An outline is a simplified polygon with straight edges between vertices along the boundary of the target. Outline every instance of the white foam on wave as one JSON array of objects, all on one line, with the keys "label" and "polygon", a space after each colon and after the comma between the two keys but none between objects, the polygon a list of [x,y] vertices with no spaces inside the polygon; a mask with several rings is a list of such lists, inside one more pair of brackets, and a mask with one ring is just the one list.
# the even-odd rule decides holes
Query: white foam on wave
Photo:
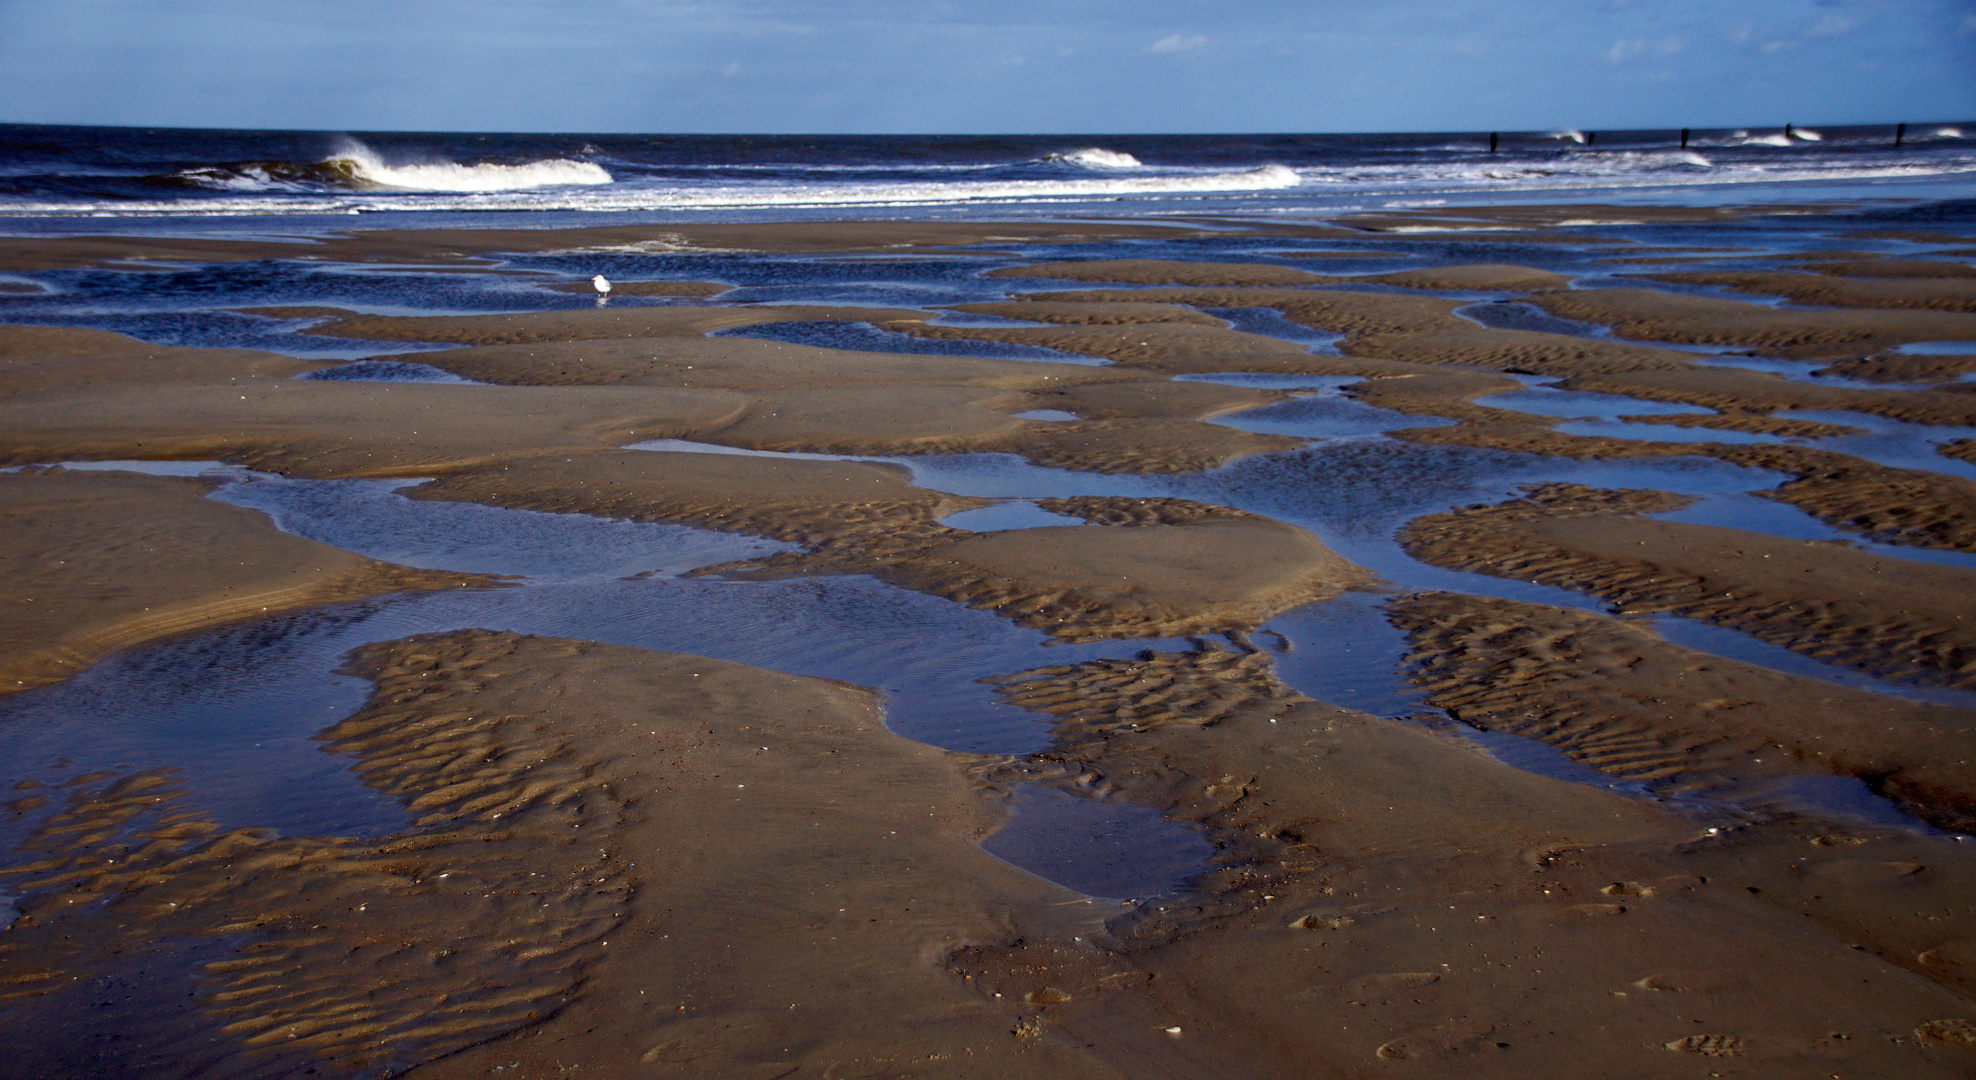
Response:
[{"label": "white foam on wave", "polygon": [[1570,159],[1574,171],[1589,175],[1624,174],[1674,168],[1711,168],[1714,164],[1710,159],[1697,152],[1686,150],[1663,151],[1616,151],[1596,153],[1573,154]]},{"label": "white foam on wave", "polygon": [[1104,177],[956,182],[836,183],[797,182],[646,187],[620,183],[601,191],[458,190],[452,199],[432,190],[416,194],[383,189],[338,196],[320,192],[304,195],[133,204],[127,203],[26,203],[7,206],[6,213],[18,215],[132,216],[150,213],[193,216],[253,213],[355,213],[372,210],[677,210],[939,205],[996,202],[1037,203],[1258,192],[1294,188],[1304,181],[1297,171],[1278,163],[1238,172],[1118,175]]},{"label": "white foam on wave", "polygon": [[1792,146],[1792,139],[1780,133],[1761,135],[1751,135],[1747,130],[1739,130],[1723,140],[1724,145],[1737,146],[1763,145],[1768,146]]},{"label": "white foam on wave", "polygon": [[1936,129],[1930,136],[1934,138],[1955,139],[1962,139],[1966,136],[1960,127],[1944,126]]},{"label": "white foam on wave", "polygon": [[1816,145],[1802,144],[1789,154],[1663,149],[1598,150],[1566,144],[1547,154],[1397,163],[1381,161],[1292,169],[1280,164],[1225,171],[1160,167],[988,178],[947,175],[906,178],[717,176],[705,180],[622,175],[611,185],[546,186],[533,190],[412,190],[311,180],[299,183],[276,171],[261,191],[252,177],[204,199],[0,202],[7,216],[44,217],[230,216],[260,214],[353,214],[376,211],[774,211],[863,207],[1033,205],[1199,198],[1333,200],[1342,195],[1428,197],[1449,192],[1712,187],[1800,182],[1845,183],[1976,177],[1976,154],[1944,140],[1930,150],[1873,157],[1835,156]]},{"label": "white foam on wave", "polygon": [[262,166],[246,166],[236,170],[221,168],[197,168],[182,170],[175,175],[179,178],[199,186],[217,190],[243,192],[261,192],[285,190],[307,190],[303,186],[293,182],[278,180]]},{"label": "white foam on wave", "polygon": [[548,159],[515,165],[486,163],[470,165],[446,162],[392,165],[362,143],[351,140],[322,162],[362,185],[413,191],[468,193],[519,191],[550,187],[607,185],[614,181],[610,173],[594,163],[562,159]]},{"label": "white foam on wave", "polygon": [[1547,134],[1547,138],[1567,140],[1583,145],[1587,140],[1584,133],[1575,129],[1560,129]]},{"label": "white foam on wave", "polygon": [[1093,169],[1110,170],[1143,168],[1143,163],[1131,154],[1098,147],[1088,147],[1072,151],[1048,155],[1047,160]]},{"label": "white foam on wave", "polygon": [[1792,136],[1801,141],[1816,142],[1823,141],[1824,137],[1821,133],[1813,130],[1799,128],[1793,130]]}]

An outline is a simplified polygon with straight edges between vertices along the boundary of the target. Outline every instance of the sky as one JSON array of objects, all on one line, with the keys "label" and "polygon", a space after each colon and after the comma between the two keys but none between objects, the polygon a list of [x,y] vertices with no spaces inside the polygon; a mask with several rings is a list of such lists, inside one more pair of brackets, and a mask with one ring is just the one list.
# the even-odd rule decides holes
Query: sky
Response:
[{"label": "sky", "polygon": [[1976,0],[1028,0],[475,0],[0,0],[0,122],[303,129],[604,132],[973,133],[1456,131],[1760,126],[1976,120]]}]

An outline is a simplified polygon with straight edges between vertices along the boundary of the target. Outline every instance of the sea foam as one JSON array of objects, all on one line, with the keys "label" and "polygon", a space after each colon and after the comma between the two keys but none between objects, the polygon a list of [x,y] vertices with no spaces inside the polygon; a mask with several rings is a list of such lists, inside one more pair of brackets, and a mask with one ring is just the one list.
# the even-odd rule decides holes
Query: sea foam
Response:
[{"label": "sea foam", "polygon": [[610,173],[594,163],[556,158],[513,165],[489,163],[468,165],[446,162],[394,165],[387,163],[369,147],[352,140],[322,162],[358,186],[420,191],[465,193],[515,191],[547,187],[604,185],[614,182]]},{"label": "sea foam", "polygon": [[1097,147],[1089,147],[1071,151],[1048,155],[1045,160],[1087,168],[1108,170],[1141,168],[1144,164],[1131,154]]}]

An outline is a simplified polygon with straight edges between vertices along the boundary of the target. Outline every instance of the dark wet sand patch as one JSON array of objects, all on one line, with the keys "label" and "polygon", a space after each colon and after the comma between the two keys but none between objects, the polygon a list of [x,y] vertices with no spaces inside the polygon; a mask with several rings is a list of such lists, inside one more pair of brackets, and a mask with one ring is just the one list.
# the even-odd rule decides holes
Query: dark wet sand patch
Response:
[{"label": "dark wet sand patch", "polygon": [[1836,361],[1815,373],[1862,381],[1894,383],[1938,383],[1958,380],[1976,371],[1976,355],[1882,353],[1877,355]]},{"label": "dark wet sand patch", "polygon": [[1910,342],[1976,340],[1976,314],[1942,311],[1865,309],[1843,311],[1782,309],[1754,303],[1643,289],[1600,289],[1536,293],[1528,300],[1555,315],[1608,326],[1618,337],[1690,344],[1751,347],[1772,355],[1810,359],[1848,358]]},{"label": "dark wet sand patch", "polygon": [[1887,676],[1965,688],[1976,687],[1976,628],[1967,621],[1967,598],[1976,587],[1976,573],[1951,566],[1914,562],[1829,544],[1788,540],[1743,530],[1653,520],[1642,515],[1680,509],[1689,499],[1652,491],[1603,491],[1556,483],[1536,486],[1522,499],[1417,518],[1401,530],[1400,541],[1413,556],[1438,566],[1549,584],[1596,596],[1626,614],[1670,614],[1726,626],[1826,662]]},{"label": "dark wet sand patch", "polygon": [[765,322],[842,319],[865,321],[910,317],[920,313],[906,310],[767,305],[755,306],[694,306],[611,307],[504,314],[445,316],[385,316],[357,314],[329,307],[267,307],[238,309],[244,313],[280,318],[322,318],[326,320],[307,329],[313,335],[384,341],[450,343],[473,346],[702,335],[715,331]]},{"label": "dark wet sand patch", "polygon": [[1265,263],[1200,262],[1153,259],[1108,259],[1102,260],[1052,262],[989,270],[983,277],[1006,279],[1040,279],[1154,285],[1183,285],[1217,287],[1259,287],[1337,283],[1341,278]]},{"label": "dark wet sand patch", "polygon": [[1220,327],[1223,321],[1189,307],[1175,304],[1136,303],[1128,301],[1105,303],[1085,303],[1018,300],[1003,302],[974,303],[955,305],[950,309],[964,313],[1038,322],[1074,325],[1122,325],[1171,322]]},{"label": "dark wet sand patch", "polygon": [[1976,774],[1956,763],[1976,750],[1976,711],[1905,701],[1781,673],[1670,644],[1642,623],[1545,605],[1448,593],[1426,593],[1394,600],[1387,611],[1410,638],[1414,680],[1432,691],[1427,701],[1467,724],[1539,740],[1564,750],[1574,759],[1618,777],[1680,791],[1731,794],[1767,777],[1837,774],[1859,778],[1945,828],[1968,833],[1976,824]]},{"label": "dark wet sand patch", "polygon": [[1917,424],[1943,426],[1966,426],[1976,423],[1976,394],[1931,392],[1900,389],[1859,389],[1788,380],[1770,373],[1728,367],[1699,365],[1680,371],[1638,371],[1575,377],[1567,384],[1570,388],[1625,395],[1645,400],[1693,404],[1725,412],[1829,411],[1856,412]]},{"label": "dark wet sand patch", "polygon": [[1666,283],[1721,286],[1743,293],[1783,297],[1796,303],[1826,307],[1912,309],[1976,313],[1976,270],[1957,264],[1942,263],[1942,268],[1969,271],[1961,274],[1949,273],[1886,275],[1867,278],[1837,276],[1832,272],[1810,273],[1714,271],[1690,273],[1665,273],[1646,275],[1649,279]]},{"label": "dark wet sand patch", "polygon": [[[1203,308],[1272,307],[1303,326],[1348,335],[1337,347],[1349,356],[1420,363],[1444,363],[1559,375],[1689,366],[1691,357],[1674,351],[1587,337],[1485,327],[1452,313],[1463,301],[1392,293],[1266,289],[1150,289],[1037,293],[1038,301],[1102,305],[1122,301],[1154,301]],[[901,322],[892,327],[921,336],[1034,344],[1108,359],[1118,364],[1181,373],[1239,370],[1337,374],[1336,358],[1313,354],[1296,343],[1233,331],[1154,324],[1132,331],[1073,328],[959,327]]]},{"label": "dark wet sand patch", "polygon": [[515,386],[631,385],[752,391],[801,387],[833,387],[931,385],[981,386],[1012,390],[1044,390],[1074,383],[1147,379],[1143,373],[1074,364],[921,354],[854,351],[733,336],[682,335],[487,345],[383,357],[430,364],[478,381]]},{"label": "dark wet sand patch", "polygon": [[1892,278],[1953,279],[1976,278],[1976,267],[1966,263],[1933,258],[1923,259],[1878,258],[1871,259],[1806,262],[1799,265],[1799,269],[1846,278]]}]

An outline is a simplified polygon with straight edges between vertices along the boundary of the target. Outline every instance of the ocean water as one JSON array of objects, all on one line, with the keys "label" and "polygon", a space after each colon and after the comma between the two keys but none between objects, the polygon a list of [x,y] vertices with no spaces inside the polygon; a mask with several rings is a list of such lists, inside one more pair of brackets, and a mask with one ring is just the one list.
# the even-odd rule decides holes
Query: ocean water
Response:
[{"label": "ocean water", "polygon": [[861,215],[909,209],[943,216],[1107,213],[1281,212],[1423,206],[1468,200],[1545,200],[1587,192],[1660,203],[1827,197],[1833,189],[1898,197],[1942,197],[1930,185],[1964,186],[1976,173],[1976,124],[1912,125],[1898,148],[1891,127],[1691,132],[1685,149],[1674,131],[1502,133],[1492,153],[1489,133],[1354,135],[855,136],[559,135],[182,130],[0,125],[0,217],[311,216],[384,212],[618,214],[719,220]]}]

